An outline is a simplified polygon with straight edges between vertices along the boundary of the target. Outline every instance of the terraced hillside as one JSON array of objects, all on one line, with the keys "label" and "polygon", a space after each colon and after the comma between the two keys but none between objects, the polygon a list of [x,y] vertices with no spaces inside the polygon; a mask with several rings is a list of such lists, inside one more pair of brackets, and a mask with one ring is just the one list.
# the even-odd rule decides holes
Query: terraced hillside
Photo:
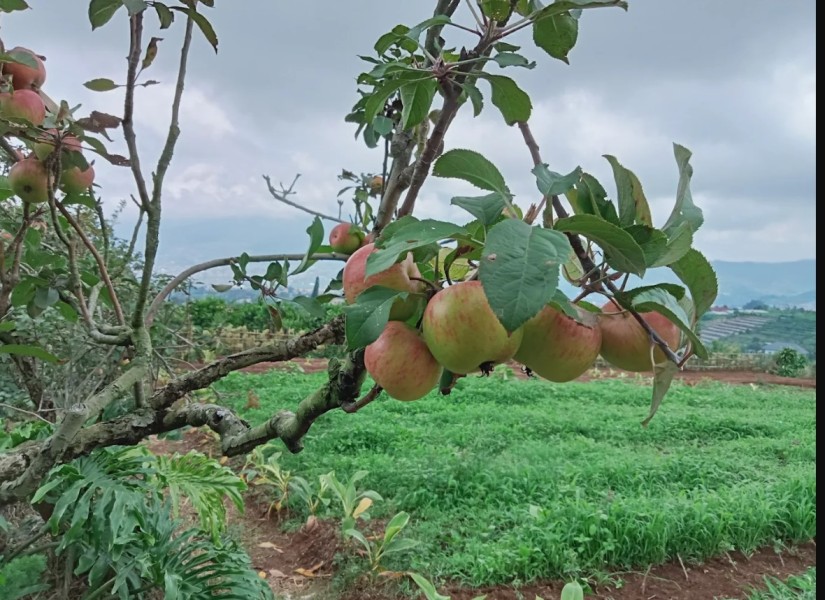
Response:
[{"label": "terraced hillside", "polygon": [[776,310],[763,315],[738,315],[727,317],[715,317],[702,322],[700,326],[700,337],[705,344],[721,340],[737,346],[744,352],[761,352],[767,343],[784,343],[800,345],[814,358],[816,354],[816,312],[799,310]]},{"label": "terraced hillside", "polygon": [[717,318],[701,326],[700,338],[703,343],[707,344],[738,334],[744,333],[761,327],[773,319],[769,317],[751,316],[740,316],[742,317]]}]

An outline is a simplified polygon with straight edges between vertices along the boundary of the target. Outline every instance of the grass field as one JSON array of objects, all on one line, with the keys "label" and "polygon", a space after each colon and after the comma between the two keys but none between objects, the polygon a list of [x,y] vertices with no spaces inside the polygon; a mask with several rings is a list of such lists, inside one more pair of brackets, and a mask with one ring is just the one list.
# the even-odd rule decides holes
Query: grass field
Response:
[{"label": "grass field", "polygon": [[[729,386],[711,383],[694,387],[676,384],[648,429],[639,426],[648,409],[650,387],[630,379],[552,385],[542,381],[465,378],[450,397],[433,394],[418,402],[404,403],[383,398],[354,415],[338,412],[321,417],[308,434],[302,454],[282,456],[283,466],[308,479],[332,470],[346,478],[360,468],[370,472],[362,484],[381,493],[385,500],[372,510],[373,517],[386,518],[403,509],[413,516],[405,534],[423,543],[412,552],[398,557],[390,566],[417,571],[439,581],[450,580],[473,585],[526,582],[575,574],[598,577],[615,570],[656,564],[677,556],[688,562],[734,549],[749,551],[756,547],[810,539],[816,533],[816,392],[781,387]],[[231,374],[216,387],[223,401],[258,423],[280,408],[291,407],[323,381],[324,376],[272,372],[262,375]],[[261,408],[244,410],[250,388],[260,397]]]}]

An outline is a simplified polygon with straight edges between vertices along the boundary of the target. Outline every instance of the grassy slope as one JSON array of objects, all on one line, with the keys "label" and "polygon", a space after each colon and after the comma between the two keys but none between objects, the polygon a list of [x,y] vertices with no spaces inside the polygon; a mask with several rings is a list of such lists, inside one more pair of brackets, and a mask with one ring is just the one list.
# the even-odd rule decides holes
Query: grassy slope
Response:
[{"label": "grassy slope", "polygon": [[[310,430],[303,453],[281,459],[284,466],[307,478],[335,469],[340,478],[363,468],[371,473],[362,483],[385,496],[372,514],[382,518],[404,509],[413,515],[407,534],[424,544],[394,564],[434,577],[458,579],[474,584],[522,582],[573,573],[596,574],[606,569],[659,563],[678,554],[685,560],[700,558],[734,548],[746,550],[777,540],[805,540],[816,534],[815,392],[784,388],[727,387],[716,383],[693,388],[676,384],[648,430],[638,424],[647,412],[650,387],[629,380],[551,385],[545,382],[466,378],[450,398],[434,395],[412,404],[383,399],[355,415],[327,414]],[[273,372],[262,376],[233,374],[217,386],[225,402],[241,409],[251,388],[260,396],[262,408],[241,412],[257,423],[279,408],[292,406],[324,380],[322,376],[295,376]]]}]

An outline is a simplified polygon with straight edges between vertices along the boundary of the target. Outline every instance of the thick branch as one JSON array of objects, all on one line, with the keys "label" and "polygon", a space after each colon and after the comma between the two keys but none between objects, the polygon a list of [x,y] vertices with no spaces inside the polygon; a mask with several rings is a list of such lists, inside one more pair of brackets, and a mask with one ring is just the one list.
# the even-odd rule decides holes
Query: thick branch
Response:
[{"label": "thick branch", "polygon": [[345,223],[346,221],[336,217],[325,214],[303,206],[289,199],[288,195],[292,193],[292,189],[299,176],[296,177],[289,189],[280,192],[274,188],[268,175],[262,176],[266,183],[269,191],[274,199],[302,211],[320,218],[338,223]]},{"label": "thick branch", "polygon": [[[638,312],[632,309],[626,309],[643,328],[654,343],[661,349],[668,359],[677,365],[681,362],[679,358],[661,337],[644,319]],[[593,273],[593,277],[599,277],[598,270],[584,247],[581,239],[578,235],[567,233],[571,246],[579,259],[585,272]],[[539,147],[527,123],[520,122],[519,127],[535,165],[543,164],[540,153]],[[551,198],[552,206],[559,218],[565,218],[569,215],[558,196],[554,195]],[[608,279],[602,282],[605,287],[614,294],[620,291],[612,280]]]},{"label": "thick branch", "polygon": [[[146,325],[151,325],[164,300],[182,283],[195,274],[215,268],[228,266],[237,261],[237,257],[227,257],[208,261],[189,267],[176,276],[161,290],[151,303],[146,316]],[[285,260],[293,261],[303,259],[305,255],[297,254],[275,254],[271,255],[254,255],[249,257],[249,263],[270,262]],[[347,256],[343,254],[330,253],[312,255],[311,260],[330,260],[347,261]]]}]

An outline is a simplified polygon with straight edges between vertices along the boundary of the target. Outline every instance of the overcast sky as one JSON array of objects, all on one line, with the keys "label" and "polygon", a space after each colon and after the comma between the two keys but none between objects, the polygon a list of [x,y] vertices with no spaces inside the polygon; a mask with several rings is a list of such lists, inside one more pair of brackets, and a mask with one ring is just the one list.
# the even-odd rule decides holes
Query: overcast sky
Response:
[{"label": "overcast sky", "polygon": [[[815,0],[630,0],[629,12],[611,8],[583,12],[578,43],[567,66],[532,47],[528,29],[513,38],[538,65],[533,71],[508,69],[533,99],[532,129],[552,170],[568,172],[578,165],[596,175],[612,195],[615,188],[604,154],[613,154],[640,177],[658,223],[662,224],[672,205],[678,178],[671,143],[682,143],[694,152],[693,198],[705,211],[706,222],[695,243],[712,260],[781,261],[815,257],[815,127],[816,123]],[[353,139],[355,127],[342,121],[357,97],[355,78],[366,66],[356,55],[371,54],[374,40],[398,23],[414,24],[430,16],[434,2],[419,0],[302,0],[218,0],[214,9],[206,9],[221,40],[217,56],[200,36],[196,37],[183,108],[182,135],[167,182],[160,268],[171,273],[195,262],[230,255],[305,250],[308,216],[270,199],[261,174],[286,183],[300,172],[296,200],[310,207],[335,213],[341,168],[359,172],[380,171],[382,154]],[[121,113],[121,92],[91,93],[81,83],[98,76],[123,81],[129,29],[123,14],[92,34],[86,15],[86,0],[27,0],[34,9],[3,18],[0,33],[7,48],[21,44],[47,57],[48,78],[44,89],[53,98],[82,104],[81,116],[93,109]],[[489,109],[476,119],[466,106],[447,135],[446,148],[463,147],[479,150],[499,166],[522,207],[537,199],[529,155],[516,128],[506,126],[488,101]],[[143,164],[149,173],[166,130],[182,22],[159,34],[152,14],[148,34],[162,37],[159,57],[145,76],[163,83],[138,92],[137,124]],[[462,212],[449,206],[450,197],[474,191],[460,182],[430,179],[419,201],[418,216],[462,218]],[[133,191],[128,170],[96,162],[104,202],[111,210]],[[135,213],[129,207],[122,217],[124,236]],[[467,9],[461,8],[455,21],[469,25]],[[112,149],[125,154],[119,136]],[[461,34],[452,43],[467,41]]]}]

